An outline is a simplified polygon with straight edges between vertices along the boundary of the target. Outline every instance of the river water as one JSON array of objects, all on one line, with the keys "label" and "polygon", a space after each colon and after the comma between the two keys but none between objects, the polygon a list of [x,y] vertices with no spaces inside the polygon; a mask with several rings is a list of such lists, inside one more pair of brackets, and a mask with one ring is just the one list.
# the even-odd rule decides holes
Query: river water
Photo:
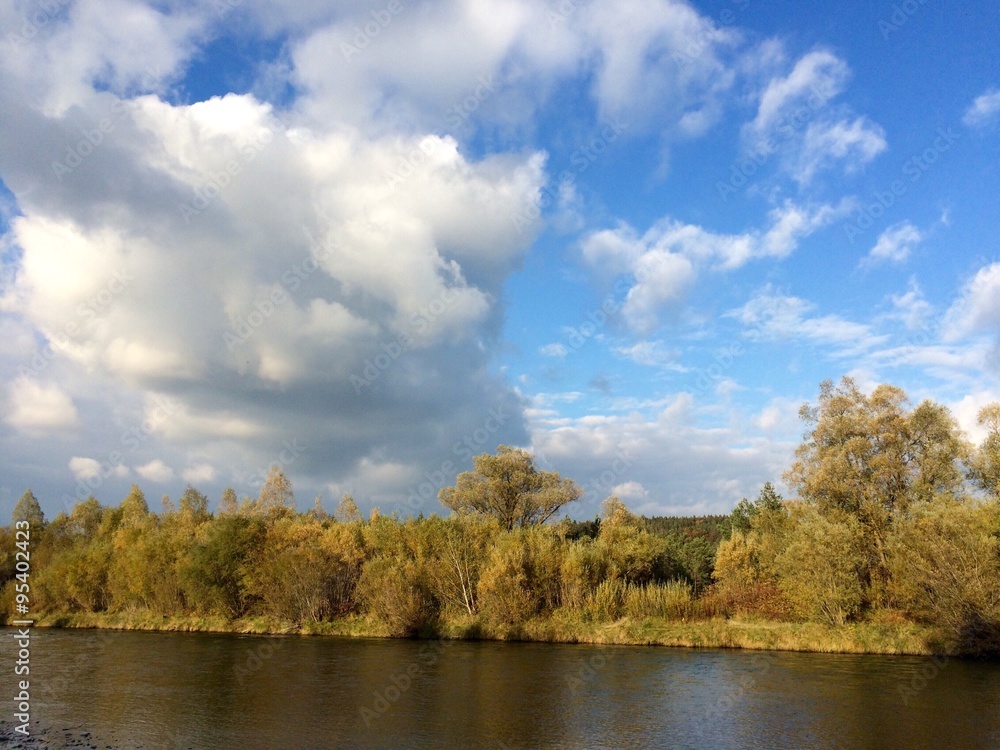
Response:
[{"label": "river water", "polygon": [[[1000,665],[998,661],[627,647],[89,631],[32,630],[31,644],[31,717],[55,729],[84,724],[97,747],[251,749],[258,748],[487,748],[498,750],[537,748],[632,748],[789,749],[955,750],[1000,748]],[[6,630],[0,651],[4,713],[0,718],[12,720],[14,643]]]}]

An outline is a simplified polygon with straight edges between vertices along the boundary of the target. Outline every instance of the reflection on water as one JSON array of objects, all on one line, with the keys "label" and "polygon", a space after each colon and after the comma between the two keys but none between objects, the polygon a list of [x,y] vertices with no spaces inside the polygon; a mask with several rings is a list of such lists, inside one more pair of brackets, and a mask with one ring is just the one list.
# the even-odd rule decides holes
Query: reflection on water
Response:
[{"label": "reflection on water", "polygon": [[[86,724],[97,743],[150,748],[491,748],[497,750],[529,748],[744,748],[920,750],[1000,748],[1000,662],[889,657],[534,644],[468,643],[156,633],[33,630],[32,677],[35,717],[50,725]],[[5,668],[0,683],[4,695],[13,695],[13,674]],[[4,638],[1,658],[10,665],[11,638]]]}]

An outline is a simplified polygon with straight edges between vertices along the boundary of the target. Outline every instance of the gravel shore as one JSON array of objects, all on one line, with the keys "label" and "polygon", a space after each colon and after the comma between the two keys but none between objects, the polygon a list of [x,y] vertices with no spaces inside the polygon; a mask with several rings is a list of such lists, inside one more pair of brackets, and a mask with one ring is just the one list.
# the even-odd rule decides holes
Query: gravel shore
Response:
[{"label": "gravel shore", "polygon": [[37,721],[30,722],[30,734],[26,736],[15,730],[15,723],[0,719],[0,747],[16,750],[73,750],[77,749],[96,750],[121,750],[120,746],[107,744],[97,744],[90,733],[81,726],[43,726]]}]

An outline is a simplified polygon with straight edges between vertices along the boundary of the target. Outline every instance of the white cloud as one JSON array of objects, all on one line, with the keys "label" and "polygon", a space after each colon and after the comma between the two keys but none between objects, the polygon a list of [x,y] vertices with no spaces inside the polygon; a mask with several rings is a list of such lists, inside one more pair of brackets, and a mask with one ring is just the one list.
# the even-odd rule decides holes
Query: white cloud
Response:
[{"label": "white cloud", "polygon": [[755,415],[752,421],[754,425],[768,434],[794,434],[801,424],[799,417],[800,402],[794,401],[784,397],[776,397]]},{"label": "white cloud", "polygon": [[805,106],[815,112],[823,108],[826,103],[845,89],[850,73],[848,66],[844,61],[827,51],[815,51],[805,55],[797,61],[792,70],[787,76],[774,78],[761,95],[756,118],[745,127],[745,134],[755,146],[780,130],[789,128],[789,118],[795,110]]},{"label": "white cloud", "polygon": [[978,424],[978,413],[986,405],[1000,401],[1000,390],[992,389],[968,394],[958,401],[948,405],[960,427],[972,441],[978,445],[987,437],[987,432],[985,427]]},{"label": "white cloud", "polygon": [[76,480],[85,482],[86,480],[101,477],[115,477],[119,478],[127,476],[129,472],[128,468],[121,464],[103,464],[96,459],[74,456],[68,461],[68,467]]},{"label": "white cloud", "polygon": [[624,501],[645,499],[649,494],[648,490],[639,482],[630,479],[630,481],[619,484],[611,488],[610,494],[614,495]]},{"label": "white cloud", "polygon": [[170,480],[174,477],[174,471],[160,459],[155,459],[141,466],[134,467],[136,473],[145,479],[153,482],[160,483],[166,482]]},{"label": "white cloud", "polygon": [[911,279],[907,293],[890,295],[893,309],[889,317],[902,321],[908,330],[917,330],[925,327],[927,320],[933,309],[914,280]]},{"label": "white cloud", "polygon": [[645,366],[673,369],[681,372],[685,369],[679,364],[680,352],[668,349],[662,340],[640,341],[630,345],[620,346],[614,348],[615,353],[628,358],[637,364]]},{"label": "white cloud", "polygon": [[79,422],[78,414],[71,398],[55,383],[43,383],[22,375],[11,384],[8,389],[4,421],[17,428],[29,432],[45,432],[75,427]]},{"label": "white cloud", "polygon": [[810,183],[817,173],[842,162],[846,172],[851,173],[868,163],[887,148],[884,129],[862,116],[852,121],[820,122],[812,123],[807,127],[792,174],[793,178],[802,185]]},{"label": "white cloud", "polygon": [[539,353],[544,356],[558,358],[563,358],[568,354],[568,350],[566,346],[558,342],[545,345],[539,348]]},{"label": "white cloud", "polygon": [[100,475],[101,466],[100,462],[94,459],[83,457],[73,457],[69,462],[68,466],[73,474],[74,478],[80,481],[96,477]]},{"label": "white cloud", "polygon": [[783,168],[801,186],[808,185],[820,172],[840,167],[847,173],[855,172],[887,148],[884,129],[866,117],[854,115],[847,105],[832,108],[831,101],[845,90],[851,72],[847,64],[831,52],[819,50],[803,55],[787,75],[773,78],[762,93],[755,118],[744,126],[742,133],[746,151],[765,158],[777,153]]},{"label": "white cloud", "polygon": [[923,241],[924,236],[914,225],[907,221],[904,221],[889,227],[882,232],[878,238],[875,245],[862,261],[862,265],[867,266],[876,265],[886,261],[898,264],[906,261],[916,245]]},{"label": "white cloud", "polygon": [[960,298],[955,303],[949,312],[949,319],[952,335],[962,335],[978,330],[984,330],[992,332],[1000,332],[1000,263],[994,263],[979,270],[971,281],[967,283]]},{"label": "white cloud", "polygon": [[217,473],[215,469],[211,464],[205,463],[198,463],[181,471],[181,475],[185,482],[193,485],[200,483],[210,483],[214,481]]},{"label": "white cloud", "polygon": [[768,285],[741,308],[726,314],[737,319],[746,327],[745,333],[751,340],[762,341],[801,340],[829,348],[831,354],[839,356],[857,355],[888,341],[888,336],[876,334],[869,325],[847,320],[837,315],[812,316],[815,305],[803,299],[778,293]]},{"label": "white cloud", "polygon": [[612,230],[602,230],[589,234],[582,242],[582,255],[590,265],[616,273],[628,273],[635,279],[621,311],[631,328],[642,333],[654,331],[662,312],[680,304],[696,278],[699,265],[718,270],[734,270],[752,260],[769,257],[784,258],[794,252],[801,240],[849,213],[853,206],[852,201],[844,200],[838,206],[824,205],[803,207],[789,201],[771,210],[768,216],[770,224],[765,231],[753,230],[737,235],[719,234],[669,218],[662,219],[640,237],[631,226],[624,225]]},{"label": "white cloud", "polygon": [[1000,263],[994,263],[979,270],[976,274],[965,286],[960,297],[945,314],[943,326],[943,336],[946,341],[955,341],[963,337],[979,334],[984,334],[993,341],[992,362],[988,369],[997,370],[997,358],[1000,353]]},{"label": "white cloud", "polygon": [[675,138],[701,134],[720,117],[724,97],[735,81],[734,67],[728,63],[742,39],[735,30],[721,28],[686,2],[675,0],[626,0],[613,6],[603,3],[552,6],[527,0],[443,0],[415,11],[405,4],[378,35],[362,46],[353,44],[358,28],[371,20],[368,7],[344,6],[309,25],[299,25],[289,52],[292,79],[300,94],[300,108],[314,122],[345,121],[373,132],[420,130],[461,132],[477,122],[499,123],[508,132],[528,127],[532,116],[560,82],[574,77],[592,81],[590,95],[602,121],[625,120],[632,132],[655,129]]},{"label": "white cloud", "polygon": [[1000,89],[991,89],[977,97],[964,114],[963,123],[970,127],[983,127],[996,120],[1000,112]]},{"label": "white cloud", "polygon": [[544,456],[548,467],[577,480],[587,493],[581,507],[573,512],[580,517],[594,516],[604,498],[618,490],[628,495],[636,512],[659,515],[682,515],[730,512],[741,496],[754,496],[765,481],[777,481],[791,459],[795,444],[777,433],[770,437],[752,436],[739,426],[739,420],[731,420],[733,426],[721,428],[697,427],[694,420],[697,406],[690,394],[676,394],[659,406],[645,410],[631,408],[624,414],[598,414],[572,419],[540,416],[531,422],[532,443],[530,448],[536,455]]}]

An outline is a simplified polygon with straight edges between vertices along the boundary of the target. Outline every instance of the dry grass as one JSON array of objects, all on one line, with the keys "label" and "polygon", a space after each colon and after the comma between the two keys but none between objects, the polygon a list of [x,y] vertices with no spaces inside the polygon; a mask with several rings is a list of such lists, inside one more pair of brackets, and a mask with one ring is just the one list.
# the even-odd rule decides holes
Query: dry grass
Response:
[{"label": "dry grass", "polygon": [[[571,610],[558,610],[550,616],[537,618],[515,625],[497,626],[469,616],[451,618],[420,635],[450,639],[507,640],[565,643],[580,643],[793,651],[827,653],[911,654],[956,653],[955,646],[944,645],[936,630],[904,621],[855,623],[834,627],[813,623],[796,623],[746,619],[666,620],[660,617],[632,618],[628,616],[604,623]],[[35,624],[40,627],[175,631],[186,632],[275,633],[356,637],[384,637],[388,634],[384,625],[359,617],[350,617],[328,622],[296,624],[260,618],[229,621],[220,617],[166,617],[144,612],[80,614],[44,615]]]}]

